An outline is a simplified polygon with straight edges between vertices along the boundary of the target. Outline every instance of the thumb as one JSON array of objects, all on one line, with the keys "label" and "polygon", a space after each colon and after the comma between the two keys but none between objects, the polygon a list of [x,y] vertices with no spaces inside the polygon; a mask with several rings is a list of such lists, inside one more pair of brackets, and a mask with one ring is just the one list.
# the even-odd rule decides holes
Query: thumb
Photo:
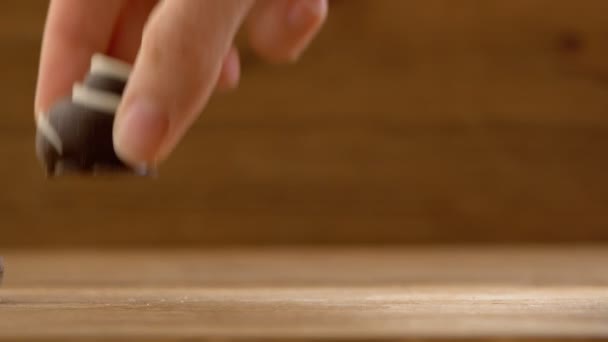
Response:
[{"label": "thumb", "polygon": [[224,60],[229,52],[236,34],[249,9],[253,5],[253,0],[196,0],[161,1],[150,17],[142,38],[142,44],[121,104],[117,112],[114,128],[114,144],[117,154],[126,162],[134,165],[155,164],[163,160],[175,146],[195,120],[208,101],[215,87],[221,72]]}]

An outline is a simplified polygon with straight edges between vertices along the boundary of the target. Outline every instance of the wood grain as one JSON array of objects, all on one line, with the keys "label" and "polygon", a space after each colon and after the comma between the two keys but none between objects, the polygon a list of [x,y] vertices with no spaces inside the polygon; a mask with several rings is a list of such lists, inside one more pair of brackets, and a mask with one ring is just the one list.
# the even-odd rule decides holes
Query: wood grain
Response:
[{"label": "wood grain", "polygon": [[245,49],[243,87],[234,94],[218,95],[169,162],[162,168],[160,180],[152,182],[128,179],[46,181],[34,157],[32,107],[40,38],[47,1],[5,0],[0,6],[0,27],[3,117],[0,121],[0,157],[5,166],[0,169],[0,246],[167,246],[301,244],[550,242],[586,242],[608,240],[608,157],[608,99],[606,95],[608,71],[608,3],[602,0],[431,1],[355,0],[333,2],[329,24],[299,64],[287,67],[266,66]]},{"label": "wood grain", "polygon": [[560,289],[544,288],[486,287],[470,288],[457,286],[432,288],[406,287],[400,289],[369,287],[361,289],[327,288],[201,289],[128,289],[3,291],[6,299],[0,311],[0,339],[68,339],[91,340],[100,338],[128,340],[169,339],[229,340],[255,338],[283,339],[348,340],[369,339],[388,340],[400,338],[529,338],[534,337],[587,338],[608,336],[608,296],[605,288],[578,288]]},{"label": "wood grain", "polygon": [[6,285],[0,292],[0,340],[48,341],[53,340],[167,341],[188,340],[333,340],[395,340],[463,338],[481,340],[524,340],[538,338],[581,340],[588,338],[608,338],[608,273],[604,271],[608,258],[606,246],[580,246],[576,247],[536,247],[373,249],[251,249],[199,251],[192,250],[94,251],[9,251],[6,255],[7,270]]}]

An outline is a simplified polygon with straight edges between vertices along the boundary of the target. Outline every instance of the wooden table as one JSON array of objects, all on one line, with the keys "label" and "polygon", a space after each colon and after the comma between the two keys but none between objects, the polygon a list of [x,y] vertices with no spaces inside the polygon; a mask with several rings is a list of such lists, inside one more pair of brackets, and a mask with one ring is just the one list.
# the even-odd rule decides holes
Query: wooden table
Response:
[{"label": "wooden table", "polygon": [[608,336],[608,248],[600,246],[559,247],[383,248],[329,249],[279,249],[100,251],[3,251],[6,263],[5,283],[0,291],[0,340],[108,340],[112,341],[273,339],[282,340],[388,340],[442,338],[499,339],[530,339],[541,337],[582,339]]}]

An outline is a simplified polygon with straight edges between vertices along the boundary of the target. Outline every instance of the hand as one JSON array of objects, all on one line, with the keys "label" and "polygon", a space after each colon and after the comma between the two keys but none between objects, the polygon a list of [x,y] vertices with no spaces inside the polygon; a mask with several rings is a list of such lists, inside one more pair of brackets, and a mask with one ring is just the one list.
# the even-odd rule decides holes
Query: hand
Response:
[{"label": "hand", "polygon": [[328,10],[327,0],[63,0],[51,0],[43,42],[36,98],[36,112],[44,112],[58,100],[70,93],[72,85],[83,77],[88,69],[91,56],[98,51],[134,64],[134,69],[115,120],[114,143],[117,153],[125,162],[135,165],[159,163],[167,157],[206,105],[211,94],[216,88],[229,89],[237,87],[240,76],[240,64],[238,52],[234,46],[234,37],[241,26],[246,26],[250,43],[255,51],[270,62],[290,62],[297,59],[322,26]]}]

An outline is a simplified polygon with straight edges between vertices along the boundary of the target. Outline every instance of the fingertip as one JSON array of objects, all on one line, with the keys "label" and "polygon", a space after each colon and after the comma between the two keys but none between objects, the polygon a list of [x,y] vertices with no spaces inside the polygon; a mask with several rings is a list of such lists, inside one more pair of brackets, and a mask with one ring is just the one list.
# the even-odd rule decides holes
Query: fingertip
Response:
[{"label": "fingertip", "polygon": [[241,75],[241,71],[240,58],[238,50],[234,46],[228,54],[224,61],[217,88],[221,91],[228,91],[233,90],[238,87]]},{"label": "fingertip", "polygon": [[133,166],[148,165],[156,165],[158,158],[159,150],[165,139],[169,128],[169,119],[167,114],[161,111],[160,107],[150,100],[141,99],[137,99],[133,104],[127,105],[126,109],[120,112],[115,121],[113,137],[115,151],[121,160]]},{"label": "fingertip", "polygon": [[291,27],[295,30],[309,30],[310,28],[314,28],[320,25],[326,18],[328,10],[328,5],[327,0],[299,0],[294,3],[290,9],[287,19]]},{"label": "fingertip", "polygon": [[327,0],[299,0],[293,4],[288,14],[287,21],[293,32],[294,37],[297,37],[287,55],[287,62],[296,62],[304,52],[325,22],[328,12],[328,4]]},{"label": "fingertip", "polygon": [[275,0],[271,2],[263,2],[252,13],[248,23],[249,42],[253,49],[263,58],[269,62],[276,64],[293,63],[297,61],[319,31],[326,19],[328,12],[328,0],[295,0],[291,1]]}]

